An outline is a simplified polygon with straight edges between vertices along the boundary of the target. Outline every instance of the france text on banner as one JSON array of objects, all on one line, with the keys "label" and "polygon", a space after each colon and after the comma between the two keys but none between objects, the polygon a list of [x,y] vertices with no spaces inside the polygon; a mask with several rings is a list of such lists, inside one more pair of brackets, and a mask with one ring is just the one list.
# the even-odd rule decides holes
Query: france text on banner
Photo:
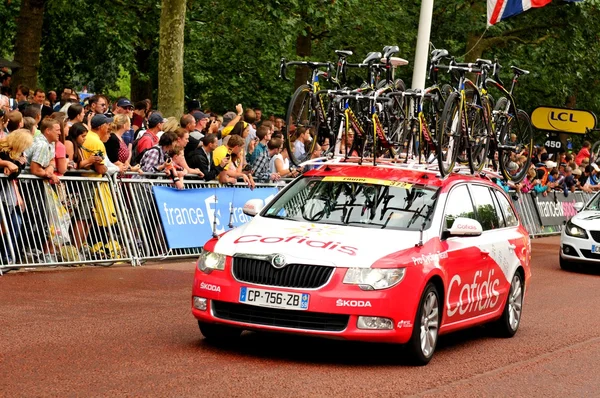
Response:
[{"label": "france text on banner", "polygon": [[495,24],[500,21],[512,16],[519,14],[532,8],[537,8],[545,6],[552,2],[549,0],[487,0],[487,25],[490,26]]},{"label": "france text on banner", "polygon": [[[153,191],[163,228],[169,249],[201,247],[212,235],[214,229],[217,235],[229,229],[230,220],[235,228],[249,221],[250,217],[245,215],[242,210],[244,204],[251,199],[262,199],[269,202],[278,192],[278,188],[261,188],[253,190],[241,188],[207,188],[180,190],[169,187],[154,186]],[[233,209],[229,206],[233,203]]]}]

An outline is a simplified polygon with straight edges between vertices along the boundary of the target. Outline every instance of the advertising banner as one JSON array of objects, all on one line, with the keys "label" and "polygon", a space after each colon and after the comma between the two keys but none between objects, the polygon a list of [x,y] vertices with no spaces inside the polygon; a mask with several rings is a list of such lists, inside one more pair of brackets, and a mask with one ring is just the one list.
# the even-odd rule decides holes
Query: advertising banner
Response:
[{"label": "advertising banner", "polygon": [[568,220],[577,213],[577,212],[573,206],[577,201],[575,194],[570,194],[566,198],[562,192],[551,192],[547,196],[537,195],[534,201],[537,212],[543,226],[552,225],[562,225],[564,221]]},{"label": "advertising banner", "polygon": [[241,188],[232,188],[226,187],[179,190],[170,187],[154,186],[153,190],[156,203],[169,249],[201,247],[206,241],[212,237],[213,231],[219,234],[233,227],[240,226],[249,221],[250,217],[245,215],[242,210],[245,203],[251,199],[271,200],[278,192],[278,188],[257,188],[253,190]]},{"label": "advertising banner", "polygon": [[540,106],[533,110],[531,117],[532,125],[539,130],[550,131],[561,133],[580,134],[587,134],[589,129],[594,129],[596,124],[596,117],[592,112],[585,110]]}]

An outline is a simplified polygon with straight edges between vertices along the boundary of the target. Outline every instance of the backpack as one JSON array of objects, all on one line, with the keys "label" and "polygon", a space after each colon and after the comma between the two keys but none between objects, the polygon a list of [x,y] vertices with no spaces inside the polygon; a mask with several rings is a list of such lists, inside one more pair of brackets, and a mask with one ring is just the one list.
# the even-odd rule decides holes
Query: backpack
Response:
[{"label": "backpack", "polygon": [[138,144],[141,139],[147,135],[151,136],[151,133],[145,132],[139,138],[135,139],[133,143],[132,144],[132,154],[131,158],[130,165],[133,166],[139,165],[142,158],[145,152],[150,148],[143,150],[140,152],[138,152]]}]

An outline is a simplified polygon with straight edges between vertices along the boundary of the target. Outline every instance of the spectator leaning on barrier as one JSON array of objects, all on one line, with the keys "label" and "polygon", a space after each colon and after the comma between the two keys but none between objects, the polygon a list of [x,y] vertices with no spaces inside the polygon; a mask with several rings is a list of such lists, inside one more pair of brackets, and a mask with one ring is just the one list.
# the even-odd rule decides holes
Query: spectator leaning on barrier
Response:
[{"label": "spectator leaning on barrier", "polygon": [[26,153],[27,162],[30,166],[31,173],[43,179],[47,179],[56,184],[60,183],[58,177],[54,174],[55,166],[55,143],[59,140],[60,134],[60,123],[54,119],[49,118],[42,121],[40,128],[41,134],[37,135],[34,139],[32,147]]},{"label": "spectator leaning on barrier", "polygon": [[252,174],[257,182],[267,183],[271,181],[277,181],[281,178],[279,174],[270,170],[270,159],[275,155],[279,153],[282,142],[281,138],[272,138],[267,144],[267,150],[259,153],[252,167]]},{"label": "spectator leaning on barrier", "polygon": [[162,172],[166,173],[168,178],[172,180],[176,188],[183,189],[184,187],[182,179],[175,170],[172,158],[180,149],[176,147],[177,135],[175,132],[166,132],[161,136],[157,146],[155,146],[149,149],[144,153],[140,162],[141,170],[146,173],[158,173]]},{"label": "spectator leaning on barrier", "polygon": [[5,238],[0,239],[0,256],[2,256],[2,262],[6,264],[16,261],[19,255],[18,248],[18,240],[21,233],[22,221],[22,215],[25,209],[25,204],[21,195],[18,184],[16,179],[25,167],[26,163],[24,152],[33,145],[33,138],[29,131],[23,129],[19,129],[0,140],[0,170],[7,176],[8,184],[1,184],[6,190],[0,198],[7,220],[8,232],[2,227],[2,235],[8,233],[16,258],[12,258],[9,248],[5,247],[8,240]]},{"label": "spectator leaning on barrier", "polygon": [[251,175],[247,175],[243,170],[243,157],[244,139],[239,135],[232,135],[228,140],[226,145],[222,145],[216,148],[213,153],[213,166],[221,165],[224,158],[230,158],[230,162],[219,175],[219,182],[224,184],[231,183],[236,183],[238,178],[242,178],[245,183],[249,184],[252,189],[256,186]]},{"label": "spectator leaning on barrier", "polygon": [[189,167],[198,169],[203,173],[205,181],[215,180],[230,162],[230,158],[223,157],[217,166],[213,161],[213,152],[218,146],[218,139],[217,135],[211,133],[202,138],[202,145],[191,151],[185,156]]},{"label": "spectator leaning on barrier", "polygon": [[[59,140],[60,132],[61,134],[59,121],[49,118],[42,120],[40,127],[41,133],[33,138],[33,145],[24,153],[32,174],[46,181],[56,184],[60,183],[58,176],[54,173],[55,169],[55,143]],[[46,187],[38,181],[31,181],[27,186],[25,193],[23,197],[25,204],[26,211],[25,216],[25,224],[28,226],[27,231],[28,236],[25,242],[31,242],[30,253],[35,259],[37,255],[48,252],[48,245],[41,246],[42,242],[46,242],[48,236],[48,220],[46,214]]]}]

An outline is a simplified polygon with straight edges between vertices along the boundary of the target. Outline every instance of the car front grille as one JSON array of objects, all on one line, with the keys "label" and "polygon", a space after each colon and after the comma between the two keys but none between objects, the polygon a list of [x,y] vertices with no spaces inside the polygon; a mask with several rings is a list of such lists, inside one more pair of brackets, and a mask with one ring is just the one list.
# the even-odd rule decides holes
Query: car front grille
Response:
[{"label": "car front grille", "polygon": [[580,250],[584,257],[591,259],[593,259],[600,260],[600,253],[594,253],[590,250],[580,249]]},{"label": "car front grille", "polygon": [[218,301],[211,301],[212,311],[214,316],[221,319],[260,325],[282,327],[295,329],[338,332],[343,331],[347,326],[349,319],[349,315],[332,314],[294,310],[287,310],[261,307],[243,304]]},{"label": "car front grille", "polygon": [[589,231],[591,235],[594,240],[595,241],[600,243],[600,231]]},{"label": "car front grille", "polygon": [[281,287],[310,289],[322,287],[326,284],[333,272],[335,268],[326,266],[299,264],[290,264],[280,269],[273,267],[271,263],[265,260],[237,257],[233,258],[233,265],[232,270],[234,277],[240,281],[256,284]]}]

